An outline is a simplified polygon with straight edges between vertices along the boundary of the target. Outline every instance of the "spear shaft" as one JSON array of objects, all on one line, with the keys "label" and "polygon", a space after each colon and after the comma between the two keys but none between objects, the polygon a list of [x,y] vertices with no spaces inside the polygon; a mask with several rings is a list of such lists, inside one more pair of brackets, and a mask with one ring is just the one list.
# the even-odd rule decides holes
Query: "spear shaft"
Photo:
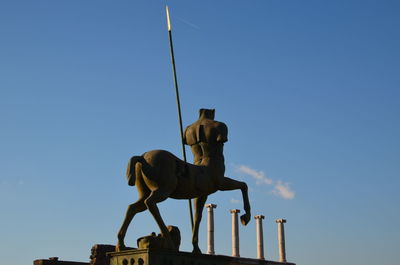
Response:
[{"label": "spear shaft", "polygon": [[[187,162],[185,146],[184,141],[183,129],[180,102],[179,92],[177,78],[175,62],[173,45],[172,36],[171,26],[169,14],[168,6],[166,6],[166,11],[167,21],[169,40],[170,51],[172,67],[173,71],[174,83],[176,95],[176,99],[178,112],[179,123],[180,127],[181,143],[182,147],[183,159],[185,163]],[[194,225],[193,218],[193,213],[191,199],[189,199],[188,202],[189,203],[190,217],[192,229],[193,229]]]}]

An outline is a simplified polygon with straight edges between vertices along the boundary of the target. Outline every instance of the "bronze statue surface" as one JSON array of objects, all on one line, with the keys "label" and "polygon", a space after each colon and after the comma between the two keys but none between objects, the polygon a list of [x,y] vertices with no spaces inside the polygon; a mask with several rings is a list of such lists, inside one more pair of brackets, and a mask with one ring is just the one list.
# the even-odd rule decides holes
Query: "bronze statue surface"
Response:
[{"label": "bronze statue surface", "polygon": [[223,151],[223,146],[227,139],[228,130],[226,124],[214,120],[215,110],[201,109],[199,120],[187,127],[184,136],[184,142],[190,146],[194,156],[194,164],[186,163],[168,151],[162,150],[155,150],[147,152],[140,156],[133,156],[129,161],[127,171],[128,185],[137,187],[139,198],[136,202],[128,206],[125,218],[118,234],[118,240],[116,251],[125,249],[124,239],[128,227],[133,218],[137,213],[147,210],[152,214],[166,240],[167,249],[177,250],[177,246],[175,245],[159,212],[157,204],[168,198],[181,199],[194,199],[195,219],[192,235],[193,252],[197,253],[201,252],[198,245],[198,230],[207,196],[219,190],[223,191],[240,189],[242,193],[245,213],[241,218],[242,224],[246,225],[250,220],[250,206],[248,196],[248,189],[246,183],[231,179],[224,176],[225,169]]}]

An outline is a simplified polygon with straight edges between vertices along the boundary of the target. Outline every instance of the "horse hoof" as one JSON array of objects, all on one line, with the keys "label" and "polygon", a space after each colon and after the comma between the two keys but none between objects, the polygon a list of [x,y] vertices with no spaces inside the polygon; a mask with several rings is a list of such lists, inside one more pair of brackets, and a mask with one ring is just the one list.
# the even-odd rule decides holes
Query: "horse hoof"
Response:
[{"label": "horse hoof", "polygon": [[115,248],[115,252],[119,252],[125,250],[126,248],[127,247],[123,244],[118,243]]},{"label": "horse hoof", "polygon": [[194,246],[192,253],[197,254],[201,254],[201,251],[199,247],[197,245],[195,248]]},{"label": "horse hoof", "polygon": [[250,214],[245,214],[240,217],[241,221],[241,222],[243,225],[247,225],[250,220]]}]

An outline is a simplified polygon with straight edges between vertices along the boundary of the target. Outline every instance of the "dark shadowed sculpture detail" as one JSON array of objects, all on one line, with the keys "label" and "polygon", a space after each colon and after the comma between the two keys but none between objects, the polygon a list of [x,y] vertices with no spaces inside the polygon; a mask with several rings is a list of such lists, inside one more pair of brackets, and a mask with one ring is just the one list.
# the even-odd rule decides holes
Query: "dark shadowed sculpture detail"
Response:
[{"label": "dark shadowed sculpture detail", "polygon": [[194,157],[194,164],[186,163],[169,152],[162,150],[155,150],[147,152],[140,156],[134,156],[130,159],[127,170],[127,176],[128,184],[137,187],[139,198],[136,202],[128,206],[126,215],[118,234],[118,240],[116,251],[125,249],[124,240],[128,227],[135,214],[147,210],[152,214],[166,240],[166,247],[173,250],[177,249],[159,212],[157,204],[168,198],[181,199],[194,199],[195,219],[192,233],[193,253],[201,253],[198,244],[198,230],[207,196],[219,190],[223,191],[240,189],[242,193],[245,213],[241,218],[242,225],[246,225],[250,220],[251,215],[247,187],[245,183],[228,178],[224,176],[225,169],[223,151],[223,146],[227,139],[228,130],[226,124],[214,120],[215,110],[201,109],[199,119],[194,123],[186,128],[184,135],[184,142],[191,147]]},{"label": "dark shadowed sculpture detail", "polygon": [[[137,240],[138,249],[163,249],[168,248],[166,238],[161,234],[157,235],[153,232],[151,235],[145,236],[138,239]],[[181,237],[179,228],[175,226],[167,226],[169,233],[176,249],[179,250],[180,243],[181,241]]]}]

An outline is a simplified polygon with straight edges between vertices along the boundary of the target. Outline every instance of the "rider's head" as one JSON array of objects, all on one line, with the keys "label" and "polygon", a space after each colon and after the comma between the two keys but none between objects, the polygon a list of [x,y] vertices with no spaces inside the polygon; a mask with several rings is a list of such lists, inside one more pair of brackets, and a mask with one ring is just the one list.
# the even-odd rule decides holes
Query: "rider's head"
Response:
[{"label": "rider's head", "polygon": [[214,120],[215,114],[215,109],[203,109],[203,108],[199,110],[199,117],[201,118],[205,118]]}]

